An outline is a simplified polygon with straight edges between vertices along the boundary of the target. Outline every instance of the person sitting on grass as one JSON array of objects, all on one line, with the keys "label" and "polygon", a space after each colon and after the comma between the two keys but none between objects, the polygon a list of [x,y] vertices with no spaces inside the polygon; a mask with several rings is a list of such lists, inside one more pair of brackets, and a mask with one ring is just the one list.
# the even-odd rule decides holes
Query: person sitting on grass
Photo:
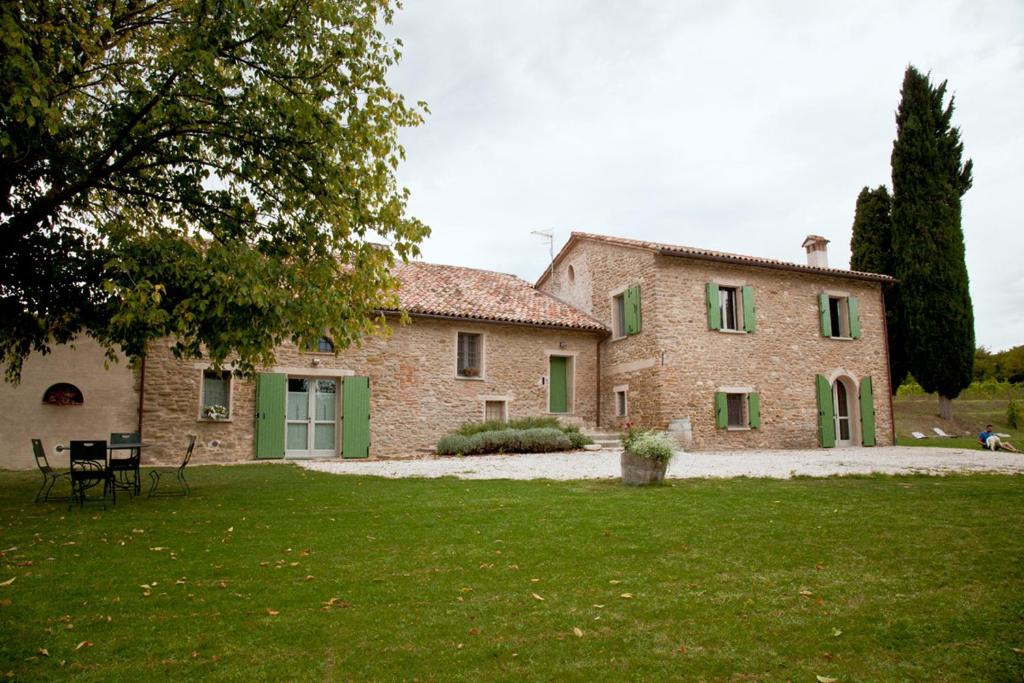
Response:
[{"label": "person sitting on grass", "polygon": [[994,451],[1000,449],[1017,453],[1018,449],[1009,442],[1003,442],[998,435],[992,431],[993,426],[990,424],[986,426],[985,430],[979,433],[979,443],[984,447]]}]

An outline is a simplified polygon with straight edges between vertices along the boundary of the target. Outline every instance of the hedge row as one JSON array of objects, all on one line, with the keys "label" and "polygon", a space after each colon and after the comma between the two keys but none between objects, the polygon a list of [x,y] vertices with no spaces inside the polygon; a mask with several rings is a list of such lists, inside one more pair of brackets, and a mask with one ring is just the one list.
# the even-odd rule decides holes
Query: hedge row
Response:
[{"label": "hedge row", "polygon": [[478,432],[468,436],[457,433],[443,437],[438,443],[437,453],[443,455],[473,455],[493,453],[529,453],[571,450],[573,443],[569,436],[559,428],[550,427],[523,429],[506,429]]}]

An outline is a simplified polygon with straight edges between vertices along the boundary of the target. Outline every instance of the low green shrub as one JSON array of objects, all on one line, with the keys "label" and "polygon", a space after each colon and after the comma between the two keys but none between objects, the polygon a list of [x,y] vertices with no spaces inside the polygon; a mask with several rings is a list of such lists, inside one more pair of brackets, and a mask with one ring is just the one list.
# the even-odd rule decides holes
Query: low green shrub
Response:
[{"label": "low green shrub", "polygon": [[470,453],[470,437],[459,434],[451,434],[443,437],[439,440],[436,450],[438,454],[445,455],[465,455]]},{"label": "low green shrub", "polygon": [[676,448],[676,443],[672,438],[663,432],[651,431],[638,432],[630,441],[628,446],[624,445],[627,451],[635,455],[660,461],[669,461],[674,455]]},{"label": "low green shrub", "polygon": [[1024,421],[1024,406],[1022,406],[1018,400],[1014,399],[1008,402],[1006,414],[1007,424],[1014,429],[1020,429]]},{"label": "low green shrub", "polygon": [[593,439],[582,434],[579,429],[574,427],[573,429],[563,429],[564,434],[570,439],[572,449],[581,449],[587,445],[594,444]]},{"label": "low green shrub", "polygon": [[438,442],[437,453],[443,455],[473,455],[493,453],[525,453],[562,451],[572,449],[572,441],[561,429],[550,427],[524,429],[503,429],[480,432],[467,436],[458,433],[445,436]]},{"label": "low green shrub", "polygon": [[495,421],[469,422],[462,424],[455,432],[464,436],[471,436],[478,433],[514,429],[519,430],[541,428],[563,428],[557,417],[545,416],[536,416],[507,421]]}]

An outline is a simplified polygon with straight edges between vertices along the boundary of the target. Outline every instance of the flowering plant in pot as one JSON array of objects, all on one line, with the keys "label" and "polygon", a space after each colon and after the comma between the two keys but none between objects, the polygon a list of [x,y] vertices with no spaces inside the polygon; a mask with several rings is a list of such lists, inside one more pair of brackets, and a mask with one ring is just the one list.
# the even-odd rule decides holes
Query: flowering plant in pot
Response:
[{"label": "flowering plant in pot", "polygon": [[623,452],[620,459],[623,483],[629,485],[642,485],[659,483],[663,481],[667,467],[676,450],[675,440],[662,432],[637,429],[632,423],[627,423],[625,431],[620,434],[620,440],[623,446]]}]

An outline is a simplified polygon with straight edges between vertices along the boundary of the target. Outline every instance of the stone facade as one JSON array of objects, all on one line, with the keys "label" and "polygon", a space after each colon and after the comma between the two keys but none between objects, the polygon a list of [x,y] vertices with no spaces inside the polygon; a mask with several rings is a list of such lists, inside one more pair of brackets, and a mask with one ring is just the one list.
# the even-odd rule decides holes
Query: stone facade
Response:
[{"label": "stone facade", "polygon": [[[894,444],[881,283],[857,278],[666,255],[650,249],[581,238],[570,243],[557,260],[550,276],[541,279],[540,288],[612,325],[611,297],[629,285],[641,285],[642,332],[601,343],[600,422],[603,428],[620,428],[627,422],[664,430],[673,420],[690,419],[695,449],[810,448],[818,446],[818,416],[815,376],[821,374],[833,383],[840,378],[854,399],[864,377],[872,377],[877,444]],[[708,282],[753,289],[756,305],[756,331],[749,333],[709,329],[705,289]],[[857,340],[823,337],[819,325],[818,295],[824,293],[858,299],[861,335]],[[756,393],[760,399],[761,425],[752,429],[717,428],[715,417],[715,393]],[[627,416],[616,416],[615,391],[627,391]],[[852,406],[852,442],[860,443],[858,406]]]},{"label": "stone facade", "polygon": [[[36,467],[30,440],[36,437],[42,441],[51,465],[56,468],[67,468],[68,462],[67,453],[59,454],[54,450],[58,444],[67,445],[70,440],[107,439],[110,432],[129,432],[137,430],[139,403],[139,375],[123,358],[105,368],[103,349],[92,339],[85,337],[77,340],[73,346],[55,345],[48,355],[33,353],[25,360],[19,385],[0,381],[0,415],[5,416],[0,423],[0,468],[23,469]],[[42,401],[47,389],[57,383],[71,384],[81,392],[83,401],[80,405],[48,405]]]},{"label": "stone facade", "polygon": [[[601,334],[527,326],[413,317],[407,326],[392,320],[392,335],[366,338],[360,347],[343,350],[338,354],[301,352],[291,344],[277,349],[277,366],[265,370],[297,377],[326,377],[364,376],[370,378],[370,457],[417,457],[432,452],[439,438],[462,423],[484,419],[485,401],[506,401],[509,419],[548,414],[548,358],[552,355],[570,356],[570,410],[564,420],[592,425],[596,420],[597,343]],[[153,348],[147,356],[144,407],[145,440],[158,444],[175,444],[171,450],[153,446],[146,459],[174,459],[185,443],[185,434],[199,434],[195,462],[225,462],[254,458],[255,383],[232,378],[230,419],[213,421],[200,418],[200,388],[205,362],[175,360],[167,343]],[[456,377],[456,339],[459,332],[482,333],[484,341],[482,376],[475,378]]]}]

